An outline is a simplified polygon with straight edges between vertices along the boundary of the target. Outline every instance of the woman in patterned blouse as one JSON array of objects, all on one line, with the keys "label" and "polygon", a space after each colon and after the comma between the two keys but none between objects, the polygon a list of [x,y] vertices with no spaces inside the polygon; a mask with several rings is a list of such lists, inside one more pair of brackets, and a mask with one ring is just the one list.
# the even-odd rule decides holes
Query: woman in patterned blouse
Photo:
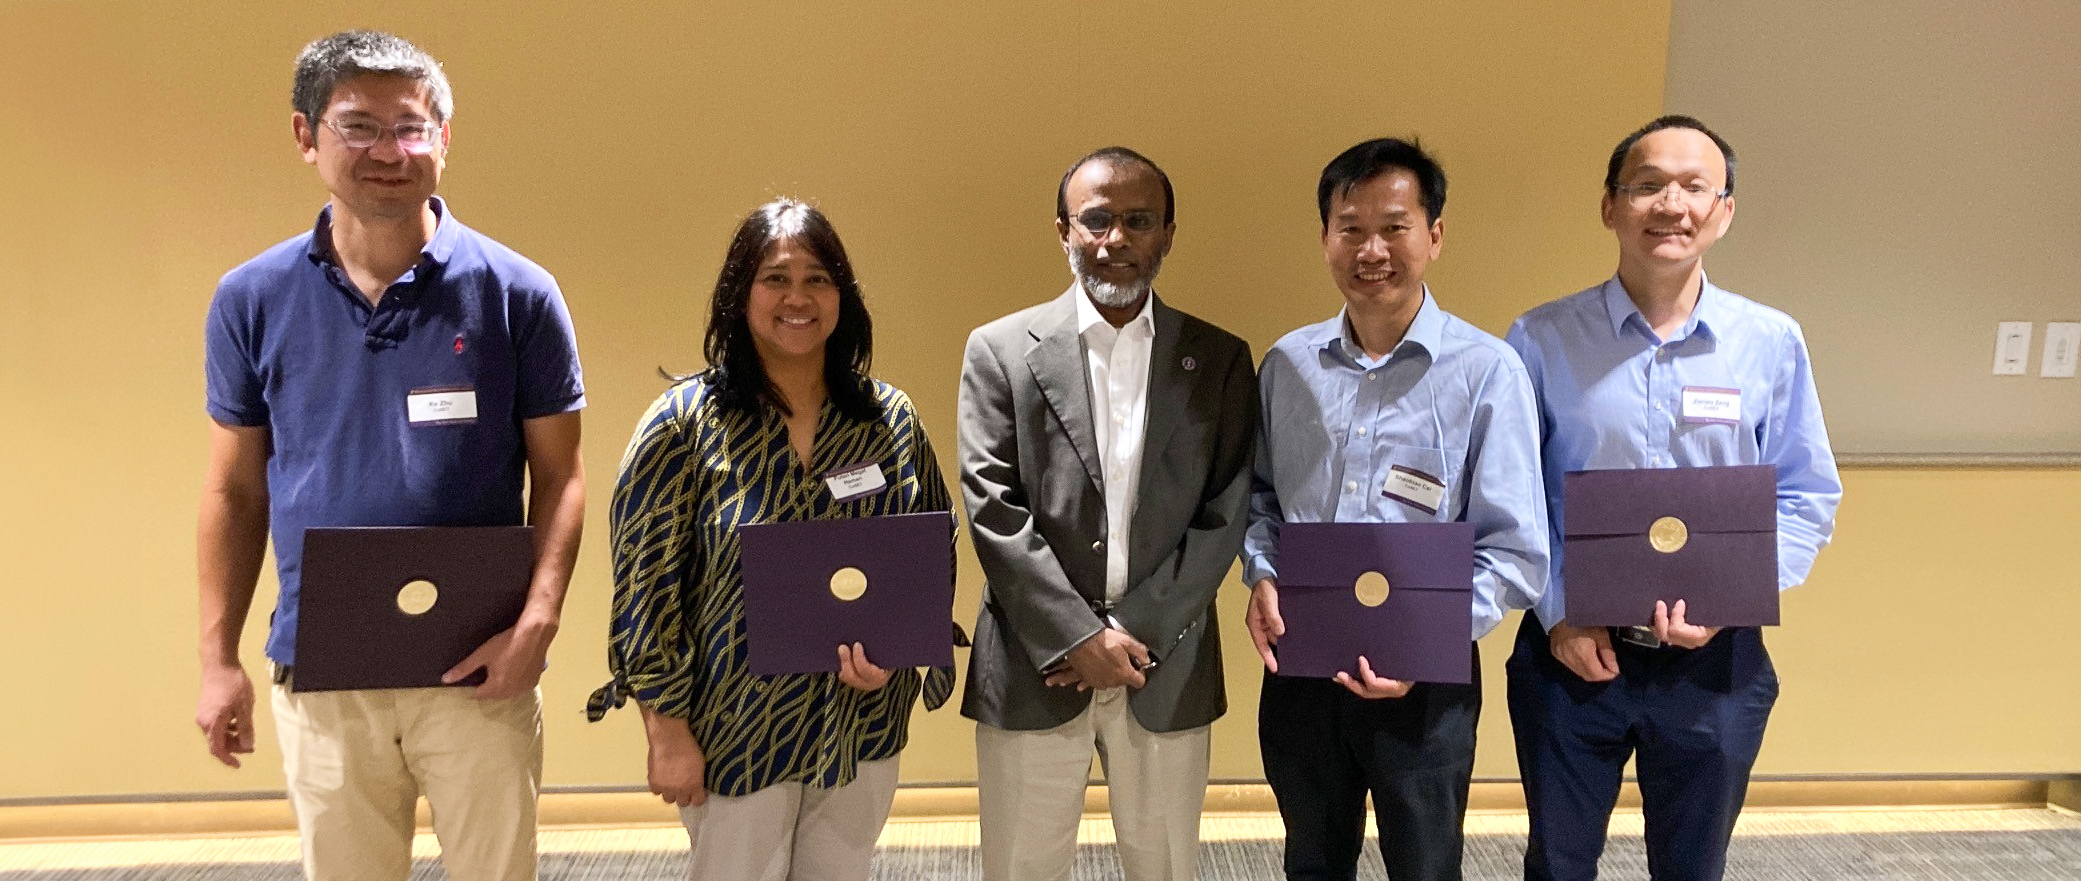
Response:
[{"label": "woman in patterned blouse", "polygon": [[[922,689],[928,709],[942,705],[952,690],[951,668],[886,670],[872,665],[859,644],[836,647],[840,672],[757,677],[748,669],[738,528],[747,524],[947,511],[951,500],[922,424],[905,393],[870,377],[871,322],[842,244],[823,213],[811,206],[784,198],[757,209],[738,227],[714,290],[704,349],[709,369],[676,384],[655,402],[640,422],[623,459],[609,515],[615,587],[609,658],[614,680],[592,696],[592,719],[633,696],[645,717],[650,790],[680,808],[692,842],[692,878],[867,877],[873,846],[891,806],[911,708]],[[835,501],[822,478],[860,463],[877,463],[887,486],[867,496]]]}]

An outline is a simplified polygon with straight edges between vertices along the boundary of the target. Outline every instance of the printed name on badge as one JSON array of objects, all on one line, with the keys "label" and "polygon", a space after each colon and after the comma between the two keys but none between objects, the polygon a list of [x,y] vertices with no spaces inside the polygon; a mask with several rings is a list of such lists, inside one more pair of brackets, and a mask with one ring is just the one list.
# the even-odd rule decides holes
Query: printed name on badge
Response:
[{"label": "printed name on badge", "polygon": [[1686,386],[1682,391],[1681,412],[1683,421],[1689,423],[1740,425],[1740,390],[1734,389]]},{"label": "printed name on badge", "polygon": [[848,501],[878,492],[886,486],[886,478],[878,464],[869,462],[856,465],[842,466],[827,473],[825,479],[834,501]]},{"label": "printed name on badge", "polygon": [[437,425],[471,423],[478,417],[475,389],[468,387],[441,387],[411,390],[407,397],[408,419],[412,425]]},{"label": "printed name on badge", "polygon": [[1392,465],[1383,489],[1383,495],[1401,502],[1433,515],[1438,513],[1444,501],[1445,487],[1442,481],[1433,476],[1402,465]]}]

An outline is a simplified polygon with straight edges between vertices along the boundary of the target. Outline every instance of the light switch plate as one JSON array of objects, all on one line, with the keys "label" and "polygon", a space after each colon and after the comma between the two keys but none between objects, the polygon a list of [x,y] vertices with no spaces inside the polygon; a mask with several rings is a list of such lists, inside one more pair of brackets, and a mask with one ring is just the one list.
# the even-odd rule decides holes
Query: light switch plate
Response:
[{"label": "light switch plate", "polygon": [[1994,375],[2025,375],[2033,323],[2020,321],[1999,322],[1993,369]]},{"label": "light switch plate", "polygon": [[2048,322],[2042,356],[2040,376],[2051,378],[2072,378],[2076,376],[2077,356],[2081,356],[2081,322]]}]

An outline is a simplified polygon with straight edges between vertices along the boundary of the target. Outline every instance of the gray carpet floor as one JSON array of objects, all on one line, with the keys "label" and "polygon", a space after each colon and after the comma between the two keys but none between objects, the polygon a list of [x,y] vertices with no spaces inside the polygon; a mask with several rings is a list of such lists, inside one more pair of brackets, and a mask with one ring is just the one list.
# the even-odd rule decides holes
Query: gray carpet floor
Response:
[{"label": "gray carpet floor", "polygon": [[[2081,878],[2081,817],[2053,809],[1866,811],[1753,813],[1743,818],[1730,859],[1729,878],[1793,881],[1937,881],[2074,881]],[[0,881],[292,881],[300,877],[292,835],[155,840],[0,843]],[[541,878],[558,881],[678,881],[685,873],[685,837],[675,828],[544,830]],[[874,879],[971,879],[979,877],[972,821],[901,821],[890,824],[882,839]],[[1277,817],[1209,817],[1204,824],[1200,878],[1207,881],[1279,878],[1280,843]],[[1517,879],[1524,840],[1522,815],[1470,816],[1465,866],[1469,881]],[[1600,877],[1609,881],[1643,881],[1647,878],[1637,815],[1621,815],[1615,819]],[[1111,881],[1120,877],[1104,821],[1085,821],[1072,881]],[[445,879],[432,838],[421,835],[412,881]],[[1369,841],[1357,877],[1385,881],[1374,845]]]}]

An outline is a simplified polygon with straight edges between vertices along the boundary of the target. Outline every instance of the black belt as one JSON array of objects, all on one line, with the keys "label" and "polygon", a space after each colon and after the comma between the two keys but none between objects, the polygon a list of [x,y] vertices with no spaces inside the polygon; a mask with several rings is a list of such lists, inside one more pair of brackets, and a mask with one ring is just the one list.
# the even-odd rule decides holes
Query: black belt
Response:
[{"label": "black belt", "polygon": [[1654,628],[1645,626],[1610,627],[1611,636],[1614,641],[1646,649],[1658,649],[1669,645],[1656,637]]}]

